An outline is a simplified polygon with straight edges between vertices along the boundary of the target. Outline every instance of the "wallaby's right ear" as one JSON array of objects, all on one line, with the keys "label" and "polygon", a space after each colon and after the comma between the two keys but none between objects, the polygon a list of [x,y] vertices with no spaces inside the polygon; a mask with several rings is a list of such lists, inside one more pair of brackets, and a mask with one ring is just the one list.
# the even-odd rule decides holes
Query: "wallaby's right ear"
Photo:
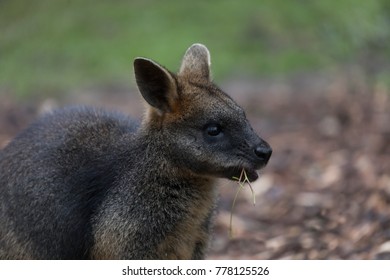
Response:
[{"label": "wallaby's right ear", "polygon": [[151,60],[144,58],[136,58],[134,61],[134,68],[136,83],[144,99],[161,114],[168,112],[172,112],[177,99],[177,89],[175,79],[171,73],[163,67]]},{"label": "wallaby's right ear", "polygon": [[183,58],[179,73],[179,75],[190,77],[194,78],[195,77],[208,81],[210,80],[210,54],[206,46],[197,43],[192,45],[186,52]]}]

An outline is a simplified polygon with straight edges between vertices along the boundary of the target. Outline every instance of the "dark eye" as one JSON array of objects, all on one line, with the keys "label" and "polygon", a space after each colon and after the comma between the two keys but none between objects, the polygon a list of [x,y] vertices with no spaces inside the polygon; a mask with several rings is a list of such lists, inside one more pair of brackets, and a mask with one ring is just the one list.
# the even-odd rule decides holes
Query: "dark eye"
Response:
[{"label": "dark eye", "polygon": [[221,127],[219,125],[215,124],[211,124],[207,126],[206,127],[206,131],[209,136],[218,136],[221,132]]}]

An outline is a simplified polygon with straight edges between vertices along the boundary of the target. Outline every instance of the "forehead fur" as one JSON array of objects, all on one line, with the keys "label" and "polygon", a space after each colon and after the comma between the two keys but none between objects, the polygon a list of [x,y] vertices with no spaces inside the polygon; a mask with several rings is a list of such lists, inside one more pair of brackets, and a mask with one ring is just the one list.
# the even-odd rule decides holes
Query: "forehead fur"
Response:
[{"label": "forehead fur", "polygon": [[169,118],[172,122],[176,119],[180,119],[186,116],[194,114],[206,114],[210,116],[215,116],[219,114],[224,114],[225,116],[232,115],[243,114],[243,109],[230,97],[210,81],[206,83],[203,80],[201,83],[178,76],[177,78],[178,92],[178,100],[176,109]]}]

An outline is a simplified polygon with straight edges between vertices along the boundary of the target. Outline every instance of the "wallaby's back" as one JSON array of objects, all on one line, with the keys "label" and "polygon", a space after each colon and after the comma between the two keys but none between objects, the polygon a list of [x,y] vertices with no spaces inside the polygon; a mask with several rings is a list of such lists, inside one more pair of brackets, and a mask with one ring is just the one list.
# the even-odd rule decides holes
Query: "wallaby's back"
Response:
[{"label": "wallaby's back", "polygon": [[88,258],[89,249],[93,243],[91,217],[104,196],[106,191],[114,181],[117,161],[121,152],[121,142],[126,138],[131,138],[135,130],[135,124],[119,114],[107,113],[101,110],[79,107],[52,113],[37,121],[19,135],[0,154],[1,209],[0,216],[0,258]]},{"label": "wallaby's back", "polygon": [[215,203],[215,178],[236,178],[244,169],[250,181],[258,179],[256,170],[266,165],[271,155],[271,147],[255,134],[246,118],[243,110],[228,96],[210,81],[210,52],[202,45],[196,44],[187,49],[178,74],[174,74],[149,59],[137,58],[133,64],[138,87],[148,106],[147,112],[139,126],[126,116],[101,110],[82,107],[60,110],[44,116],[18,135],[13,141],[0,152],[0,259],[203,259],[208,246]]}]

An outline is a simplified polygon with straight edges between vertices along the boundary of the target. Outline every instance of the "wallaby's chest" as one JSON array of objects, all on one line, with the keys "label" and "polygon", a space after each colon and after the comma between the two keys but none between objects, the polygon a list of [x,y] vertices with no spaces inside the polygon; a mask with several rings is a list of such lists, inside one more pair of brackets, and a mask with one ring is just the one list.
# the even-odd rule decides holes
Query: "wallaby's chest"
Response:
[{"label": "wallaby's chest", "polygon": [[157,251],[160,259],[202,259],[207,249],[210,237],[211,225],[214,213],[215,197],[214,193],[210,192],[205,194],[202,200],[196,201],[188,205],[187,211],[188,211],[184,219],[177,221],[172,231],[166,235],[162,242],[158,246]]},{"label": "wallaby's chest", "polygon": [[103,212],[95,219],[99,222],[95,225],[94,236],[95,242],[91,257],[105,259],[203,259],[207,249],[209,241],[212,219],[214,212],[216,196],[214,187],[210,185],[200,185],[175,190],[163,190],[171,187],[168,183],[164,185],[159,184],[147,190],[136,187],[127,196],[124,191],[114,193],[118,195],[109,196],[102,206]]}]

